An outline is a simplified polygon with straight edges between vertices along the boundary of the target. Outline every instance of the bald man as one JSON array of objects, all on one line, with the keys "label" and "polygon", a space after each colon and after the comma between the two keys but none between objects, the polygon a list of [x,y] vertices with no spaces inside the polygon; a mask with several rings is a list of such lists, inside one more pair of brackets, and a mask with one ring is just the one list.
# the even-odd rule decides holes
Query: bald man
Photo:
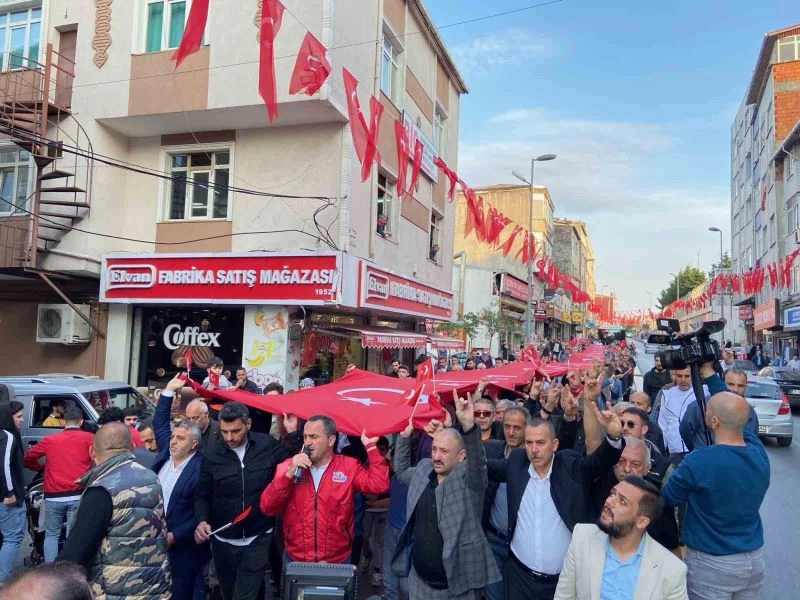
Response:
[{"label": "bald man", "polygon": [[111,422],[102,426],[95,435],[90,454],[95,466],[79,480],[85,490],[70,534],[58,559],[78,563],[86,569],[93,592],[99,597],[169,597],[169,587],[166,527],[161,485],[155,473],[136,462],[132,450],[130,429],[122,423]]},{"label": "bald man", "polygon": [[68,598],[72,600],[93,600],[95,596],[92,591],[81,568],[73,563],[65,562],[46,563],[26,571],[19,571],[17,575],[6,583],[0,591],[0,600],[17,600],[21,598],[35,598],[39,600],[62,600]]},{"label": "bald man", "polygon": [[[770,482],[770,464],[764,448],[758,436],[747,427],[750,411],[749,403],[740,395],[725,391],[712,396],[706,409],[706,424],[714,435],[715,445],[699,448],[688,454],[669,479],[662,492],[666,504],[672,506],[687,505],[682,538],[688,547],[686,556],[688,593],[690,598],[757,598],[764,579],[763,532],[759,511]],[[712,367],[707,364],[701,367],[701,372]]]},{"label": "bald man", "polygon": [[[209,445],[214,443],[219,438],[219,424],[210,416],[208,406],[204,400],[198,398],[193,400],[187,405],[185,413],[188,420],[198,427],[201,432],[201,438],[200,449],[201,451]],[[174,391],[165,390],[161,395],[171,397]]]}]

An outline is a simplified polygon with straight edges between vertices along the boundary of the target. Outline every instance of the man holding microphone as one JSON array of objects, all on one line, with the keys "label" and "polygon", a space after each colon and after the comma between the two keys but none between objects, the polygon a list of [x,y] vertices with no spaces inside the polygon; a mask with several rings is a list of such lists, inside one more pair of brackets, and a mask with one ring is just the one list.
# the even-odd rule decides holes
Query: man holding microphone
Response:
[{"label": "man holding microphone", "polygon": [[278,465],[275,477],[261,494],[260,509],[266,515],[283,514],[283,527],[287,561],[345,563],[350,560],[354,533],[354,496],[356,492],[375,495],[388,493],[389,488],[389,466],[376,447],[377,437],[369,437],[362,432],[361,440],[367,452],[369,464],[367,469],[356,459],[333,453],[338,438],[335,422],[327,416],[315,415],[306,422],[303,435],[304,451]]}]

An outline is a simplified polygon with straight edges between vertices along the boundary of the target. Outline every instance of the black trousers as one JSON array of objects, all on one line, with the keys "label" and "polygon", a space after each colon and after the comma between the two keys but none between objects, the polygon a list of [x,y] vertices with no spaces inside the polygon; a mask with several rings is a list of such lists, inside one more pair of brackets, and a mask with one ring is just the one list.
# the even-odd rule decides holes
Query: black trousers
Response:
[{"label": "black trousers", "polygon": [[543,582],[537,579],[530,573],[517,564],[515,560],[509,558],[506,567],[505,574],[506,596],[506,600],[553,600],[558,582]]},{"label": "black trousers", "polygon": [[212,551],[215,567],[224,600],[257,600],[263,597],[265,579],[269,572],[269,551],[272,534],[266,533],[261,535],[250,544],[246,546],[236,546],[212,538]]}]

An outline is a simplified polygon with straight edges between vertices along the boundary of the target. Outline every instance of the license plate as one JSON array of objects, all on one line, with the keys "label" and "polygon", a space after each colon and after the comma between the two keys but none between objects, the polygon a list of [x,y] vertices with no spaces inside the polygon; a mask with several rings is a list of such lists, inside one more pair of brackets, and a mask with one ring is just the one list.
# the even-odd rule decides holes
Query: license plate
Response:
[{"label": "license plate", "polygon": [[791,389],[789,393],[793,395],[800,395],[800,389],[793,389],[792,391]]},{"label": "license plate", "polygon": [[768,433],[768,427],[766,426],[759,425],[758,428],[758,432],[759,434],[763,434]]}]

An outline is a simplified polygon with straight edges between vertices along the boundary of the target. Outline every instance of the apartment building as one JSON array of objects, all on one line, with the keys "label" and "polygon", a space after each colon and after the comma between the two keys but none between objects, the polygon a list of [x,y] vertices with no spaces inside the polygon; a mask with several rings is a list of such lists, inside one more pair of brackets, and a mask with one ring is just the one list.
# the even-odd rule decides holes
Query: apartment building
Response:
[{"label": "apartment building", "polygon": [[[565,219],[555,219],[553,235],[553,260],[562,273],[574,279],[580,287],[593,297],[595,288],[595,258],[588,231],[585,222]],[[586,305],[571,302],[571,307],[569,321],[572,325],[571,330],[572,335],[582,334],[586,315]]]},{"label": "apartment building", "polygon": [[[410,361],[422,348],[453,343],[426,335],[425,323],[452,318],[451,272],[455,208],[445,200],[446,182],[432,163],[437,155],[456,169],[460,96],[468,90],[420,0],[288,0],[274,50],[279,116],[271,125],[258,91],[260,0],[212,1],[202,48],[176,69],[171,58],[183,35],[192,0],[144,0],[80,2],[45,0],[42,4],[2,2],[6,42],[0,92],[4,99],[0,125],[14,127],[0,152],[8,177],[1,188],[16,203],[0,217],[1,271],[8,284],[0,297],[0,333],[24,351],[27,365],[15,364],[8,344],[0,353],[0,372],[65,371],[102,375],[142,385],[157,385],[181,364],[187,347],[198,347],[201,358],[213,351],[233,367],[244,364],[259,385],[276,380],[292,388],[303,370],[322,382],[340,373],[349,362],[378,371],[394,356]],[[359,102],[368,119],[370,93],[385,106],[379,137],[380,164],[363,183],[353,144],[342,72],[345,67],[359,80]],[[85,307],[94,328],[78,345],[36,343],[39,303],[64,304],[68,299]],[[288,94],[289,82],[301,42],[309,31],[326,46],[333,71],[314,96]],[[401,121],[424,146],[421,176],[412,197],[397,198],[398,163],[393,120]]]},{"label": "apartment building", "polygon": [[[488,307],[496,307],[509,318],[505,330],[490,341],[482,330],[472,344],[482,348],[491,348],[494,353],[503,342],[516,346],[524,341],[524,327],[527,302],[527,268],[517,254],[524,236],[520,236],[513,249],[506,257],[497,249],[477,240],[474,235],[464,236],[468,203],[463,193],[458,193],[456,199],[455,236],[454,247],[456,254],[464,263],[453,264],[453,286],[457,293],[461,312],[478,312]],[[483,197],[485,204],[495,207],[512,221],[500,240],[505,240],[516,224],[527,231],[531,198],[533,203],[533,221],[531,230],[536,241],[537,248],[552,256],[554,229],[554,203],[548,189],[543,186],[535,186],[532,193],[530,186],[503,184],[475,189],[476,194]],[[534,313],[534,337],[568,336],[571,321],[567,321],[571,307],[566,297],[546,288],[536,275],[537,269],[534,265],[533,291]]]},{"label": "apartment building", "polygon": [[[785,164],[785,141],[800,120],[800,24],[765,34],[747,91],[731,128],[731,219],[732,267],[734,273],[745,273],[751,269],[777,262],[797,247],[797,220],[792,217],[797,211],[791,203],[797,203],[796,195],[786,196],[786,187],[792,185]],[[743,308],[738,313],[745,326],[747,342],[757,340],[766,344],[769,352],[791,352],[797,348],[797,338],[783,329],[782,311],[800,305],[800,296],[793,290],[773,290],[767,285],[761,293],[751,296],[734,294],[733,303]]]}]

